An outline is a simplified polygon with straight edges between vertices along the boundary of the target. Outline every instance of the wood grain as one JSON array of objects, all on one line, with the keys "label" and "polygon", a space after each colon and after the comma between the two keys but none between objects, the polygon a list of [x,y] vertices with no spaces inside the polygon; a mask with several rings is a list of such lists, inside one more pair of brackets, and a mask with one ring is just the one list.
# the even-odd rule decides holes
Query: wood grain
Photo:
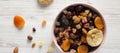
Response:
[{"label": "wood grain", "polygon": [[[53,34],[52,33],[53,23],[57,15],[62,9],[71,4],[78,3],[84,3],[92,6],[99,10],[104,17],[104,18],[106,22],[107,29],[107,33],[105,39],[105,40],[100,50],[99,50],[94,53],[119,53],[120,47],[120,31],[119,33],[120,25],[120,0],[54,0],[54,2],[50,5],[46,7],[43,7],[38,4],[37,0],[0,0],[0,53],[13,53],[13,51],[14,47],[18,46],[19,48],[19,53],[46,53],[47,51],[49,46],[52,39]],[[26,21],[25,26],[22,30],[18,30],[13,24],[13,17],[16,15],[21,15],[25,20]],[[43,28],[41,27],[41,23],[43,19],[47,20],[47,24],[45,28]],[[33,37],[32,42],[30,42],[28,42],[27,37],[30,33]],[[38,47],[39,41],[43,41],[44,42],[44,46],[41,48]],[[31,48],[31,43],[34,42],[38,45],[33,49]],[[55,53],[61,53],[57,48],[56,46],[54,52]],[[37,29],[35,33],[32,32],[32,28],[35,27]]]}]

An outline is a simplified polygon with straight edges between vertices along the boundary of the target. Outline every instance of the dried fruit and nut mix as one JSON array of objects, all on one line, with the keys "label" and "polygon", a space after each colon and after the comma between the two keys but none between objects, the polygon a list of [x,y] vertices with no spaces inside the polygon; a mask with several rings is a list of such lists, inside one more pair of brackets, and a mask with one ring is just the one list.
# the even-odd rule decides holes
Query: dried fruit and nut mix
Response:
[{"label": "dried fruit and nut mix", "polygon": [[104,25],[103,20],[100,14],[93,10],[89,8],[82,5],[73,5],[71,6],[70,6],[63,10],[58,16],[55,22],[54,31],[55,36],[58,44],[64,52],[76,51],[78,53],[87,53],[94,50],[99,47],[99,46],[101,43],[103,39],[104,30],[105,26]]}]

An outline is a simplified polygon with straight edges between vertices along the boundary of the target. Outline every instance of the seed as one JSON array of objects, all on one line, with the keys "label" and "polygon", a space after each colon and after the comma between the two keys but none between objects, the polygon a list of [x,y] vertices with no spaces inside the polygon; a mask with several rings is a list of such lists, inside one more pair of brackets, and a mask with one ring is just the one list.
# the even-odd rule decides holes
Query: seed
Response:
[{"label": "seed", "polygon": [[16,53],[18,53],[19,50],[18,47],[15,47],[13,52]]},{"label": "seed", "polygon": [[34,38],[30,35],[29,34],[27,38],[29,39],[27,40],[32,40]]}]

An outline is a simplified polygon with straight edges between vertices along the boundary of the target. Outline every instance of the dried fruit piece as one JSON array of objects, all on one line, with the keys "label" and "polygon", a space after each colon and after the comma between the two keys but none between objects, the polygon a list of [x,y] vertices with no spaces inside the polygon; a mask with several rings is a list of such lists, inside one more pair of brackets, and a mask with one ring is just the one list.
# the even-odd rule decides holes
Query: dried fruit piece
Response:
[{"label": "dried fruit piece", "polygon": [[42,23],[43,28],[47,23],[46,20],[43,20]]},{"label": "dried fruit piece", "polygon": [[101,17],[99,17],[97,16],[94,21],[96,27],[101,30],[102,28],[103,30],[104,25],[103,27],[103,23]]},{"label": "dried fruit piece", "polygon": [[75,15],[75,16],[72,17],[72,18],[74,21],[74,23],[79,23],[81,19]]},{"label": "dried fruit piece", "polygon": [[39,3],[43,5],[47,5],[52,3],[54,1],[52,0],[38,0]]},{"label": "dried fruit piece", "polygon": [[86,17],[83,17],[82,19],[82,23],[86,23],[88,21]]},{"label": "dried fruit piece", "polygon": [[87,30],[84,28],[82,28],[82,32],[85,34],[87,34]]},{"label": "dried fruit piece", "polygon": [[89,18],[92,17],[92,13],[90,12],[88,15]]},{"label": "dried fruit piece", "polygon": [[72,49],[71,48],[70,53],[76,53],[76,50]]},{"label": "dried fruit piece", "polygon": [[103,32],[102,31],[97,29],[98,28],[96,28],[91,30],[87,33],[90,35],[87,35],[87,41],[88,45],[90,45],[92,47],[96,47],[100,45],[103,39]]},{"label": "dried fruit piece", "polygon": [[89,10],[85,10],[85,12],[88,16],[88,13],[91,11]]},{"label": "dried fruit piece", "polygon": [[18,28],[23,28],[23,27],[25,24],[25,20],[20,16],[16,15],[15,17],[14,15],[14,25]]},{"label": "dried fruit piece", "polygon": [[37,43],[32,43],[32,48],[34,48],[36,44]]},{"label": "dried fruit piece", "polygon": [[88,53],[88,47],[85,45],[80,45],[79,47],[78,45],[77,52],[80,53]]},{"label": "dried fruit piece", "polygon": [[86,43],[87,41],[86,40],[86,36],[83,35],[81,38],[82,43]]},{"label": "dried fruit piece", "polygon": [[33,32],[36,32],[36,29],[34,27],[32,28]]},{"label": "dried fruit piece", "polygon": [[75,11],[80,12],[81,11],[83,7],[81,6],[77,6],[75,9]]},{"label": "dried fruit piece", "polygon": [[81,25],[79,24],[77,24],[76,27],[77,29],[81,29]]},{"label": "dried fruit piece", "polygon": [[70,47],[70,40],[69,39],[65,39],[62,44],[61,47],[64,51],[68,51]]},{"label": "dried fruit piece", "polygon": [[44,44],[42,41],[40,41],[39,45],[41,48]]},{"label": "dried fruit piece", "polygon": [[84,26],[84,28],[89,28],[90,26],[90,24],[89,23],[85,23]]},{"label": "dried fruit piece", "polygon": [[32,40],[34,38],[30,35],[26,38],[28,38],[28,40]]},{"label": "dried fruit piece", "polygon": [[73,28],[72,27],[72,32],[75,33],[76,33],[77,29]]},{"label": "dried fruit piece", "polygon": [[15,47],[13,53],[18,53],[19,51],[18,47]]},{"label": "dried fruit piece", "polygon": [[56,26],[60,26],[60,22],[55,22]]},{"label": "dried fruit piece", "polygon": [[69,22],[67,18],[62,18],[61,22],[62,20],[62,25],[67,26],[69,25]]},{"label": "dried fruit piece", "polygon": [[51,45],[48,49],[47,53],[50,53],[54,51],[54,49]]},{"label": "dried fruit piece", "polygon": [[88,15],[84,12],[80,13],[81,16],[86,17]]}]

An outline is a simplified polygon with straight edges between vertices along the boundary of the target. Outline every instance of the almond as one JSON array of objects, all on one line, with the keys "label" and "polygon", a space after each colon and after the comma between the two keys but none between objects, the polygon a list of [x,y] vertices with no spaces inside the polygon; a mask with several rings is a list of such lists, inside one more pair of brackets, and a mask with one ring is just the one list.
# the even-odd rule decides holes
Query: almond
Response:
[{"label": "almond", "polygon": [[18,53],[19,50],[18,47],[15,47],[13,52],[16,53]]}]

